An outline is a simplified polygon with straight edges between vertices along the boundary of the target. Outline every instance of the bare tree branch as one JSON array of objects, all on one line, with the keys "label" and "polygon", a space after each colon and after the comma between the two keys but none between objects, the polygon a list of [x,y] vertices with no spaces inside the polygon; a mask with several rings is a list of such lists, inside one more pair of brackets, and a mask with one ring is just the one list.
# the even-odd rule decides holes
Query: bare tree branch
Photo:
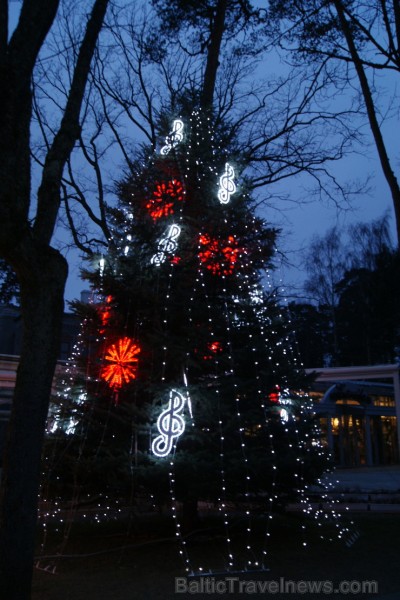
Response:
[{"label": "bare tree branch", "polygon": [[87,79],[98,35],[102,25],[109,0],[96,0],[94,4],[84,37],[80,47],[71,88],[60,127],[47,154],[43,172],[41,185],[38,192],[38,205],[37,214],[33,230],[36,237],[46,243],[50,242],[54,229],[60,203],[59,192],[64,167],[79,135],[80,130],[79,117]]}]

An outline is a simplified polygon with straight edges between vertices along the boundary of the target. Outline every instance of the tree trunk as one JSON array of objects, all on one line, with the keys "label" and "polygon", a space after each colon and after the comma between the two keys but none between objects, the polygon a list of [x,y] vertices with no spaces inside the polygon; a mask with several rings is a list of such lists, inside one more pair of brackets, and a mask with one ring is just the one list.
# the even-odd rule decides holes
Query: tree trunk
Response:
[{"label": "tree trunk", "polygon": [[0,502],[0,597],[5,600],[28,600],[30,596],[36,527],[38,499],[41,471],[41,453],[53,377],[59,346],[64,303],[63,298],[67,272],[67,262],[58,252],[48,247],[38,248],[29,240],[17,267],[20,280],[23,327],[22,349],[13,401],[12,416],[9,425],[5,450]]},{"label": "tree trunk", "polygon": [[371,91],[365,71],[364,67],[357,50],[349,24],[346,18],[341,0],[334,0],[334,4],[338,15],[341,27],[347,43],[351,58],[354,64],[356,70],[364,100],[371,129],[384,175],[389,186],[393,202],[396,223],[397,243],[400,244],[400,186],[395,174],[391,166],[390,161],[377,117]]},{"label": "tree trunk", "polygon": [[59,0],[24,0],[17,26],[7,45],[5,23],[0,19],[0,95],[2,110],[0,114],[0,223],[0,253],[17,273],[20,286],[23,335],[21,354],[5,451],[3,474],[0,491],[0,597],[6,600],[28,600],[30,596],[40,472],[41,451],[54,371],[58,354],[64,303],[63,298],[67,272],[67,264],[64,258],[50,246],[59,210],[62,173],[80,132],[79,118],[92,58],[104,19],[109,0],[94,0],[77,56],[71,84],[60,126],[47,153],[42,173],[42,178],[35,204],[31,206],[30,130],[32,106],[31,87],[32,75],[38,54],[57,13]]},{"label": "tree trunk", "polygon": [[202,108],[207,109],[211,109],[212,107],[216,81],[217,72],[219,64],[220,52],[225,24],[225,19],[227,8],[227,0],[219,0],[217,5],[215,17],[209,45],[207,53],[207,60],[205,70],[202,93],[201,104]]}]

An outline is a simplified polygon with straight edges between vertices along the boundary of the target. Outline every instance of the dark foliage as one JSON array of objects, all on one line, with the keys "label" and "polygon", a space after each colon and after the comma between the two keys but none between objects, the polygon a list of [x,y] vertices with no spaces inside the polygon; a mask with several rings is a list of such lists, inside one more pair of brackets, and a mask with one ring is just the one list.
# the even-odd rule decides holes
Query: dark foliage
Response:
[{"label": "dark foliage", "polygon": [[[221,468],[224,472],[226,497],[237,502],[251,496],[265,504],[265,493],[289,496],[298,490],[298,470],[301,463],[303,483],[313,480],[326,467],[326,459],[315,442],[318,436],[314,422],[307,413],[307,401],[294,390],[303,390],[308,384],[292,353],[290,335],[274,292],[266,293],[261,286],[261,275],[271,264],[277,232],[256,215],[245,181],[240,178],[240,161],[235,161],[237,189],[227,204],[219,203],[217,196],[219,175],[224,172],[228,151],[200,112],[194,111],[186,120],[185,138],[169,153],[133,163],[131,173],[118,187],[120,206],[111,212],[114,228],[114,243],[103,272],[88,272],[87,276],[104,300],[96,305],[76,307],[86,319],[87,343],[83,358],[86,373],[91,375],[87,398],[81,408],[72,402],[70,407],[81,414],[71,447],[81,445],[84,434],[86,458],[73,466],[70,479],[93,493],[96,476],[102,473],[100,487],[125,468],[121,482],[133,479],[136,490],[148,490],[160,505],[169,497],[170,458],[155,458],[149,445],[157,434],[155,423],[166,403],[171,388],[190,394],[194,420],[186,413],[187,426],[174,458],[175,495],[187,506],[195,505],[200,498],[214,502],[221,499]],[[115,392],[100,378],[105,351],[111,342],[123,336],[133,339],[141,348],[136,378]],[[182,228],[175,248],[165,249],[159,242],[174,222]],[[282,404],[271,401],[268,396],[278,384],[282,389]],[[280,418],[282,407],[286,407],[290,416],[287,423]],[[165,254],[158,265],[151,261],[160,252]],[[187,377],[188,387],[184,386],[183,374]]]},{"label": "dark foliage", "polygon": [[[337,301],[336,306],[329,306],[323,303],[316,305],[291,303],[289,310],[295,332],[301,358],[306,367],[383,364],[395,362],[399,353],[400,315],[398,302],[399,292],[400,265],[398,252],[386,246],[373,255],[369,252],[364,266],[353,257],[356,266],[347,269],[336,285],[334,290]],[[373,240],[369,240],[369,251],[372,247]]]}]

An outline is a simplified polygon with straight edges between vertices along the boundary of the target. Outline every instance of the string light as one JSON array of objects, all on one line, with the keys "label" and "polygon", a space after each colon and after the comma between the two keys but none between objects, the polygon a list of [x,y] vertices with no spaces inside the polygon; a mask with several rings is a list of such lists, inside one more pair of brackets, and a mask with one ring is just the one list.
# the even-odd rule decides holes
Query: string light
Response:
[{"label": "string light", "polygon": [[[243,238],[230,227],[233,205],[237,211],[242,195],[229,207],[231,196],[237,192],[234,168],[225,160],[225,172],[220,176],[222,150],[217,145],[210,119],[193,110],[183,145],[184,121],[176,118],[160,152],[164,158],[175,148],[173,159],[158,158],[164,166],[165,178],[159,177],[152,187],[153,191],[138,203],[143,214],[166,227],[150,262],[154,266],[166,265],[163,269],[149,269],[149,252],[146,256],[147,269],[154,274],[154,292],[157,296],[157,333],[162,339],[161,347],[155,349],[155,376],[150,383],[178,385],[176,379],[183,376],[184,391],[170,389],[168,405],[163,408],[157,420],[157,437],[145,444],[153,454],[153,461],[167,458],[169,484],[172,512],[181,555],[187,572],[193,572],[179,517],[175,468],[176,459],[189,436],[182,437],[187,424],[183,415],[186,405],[191,419],[193,432],[219,436],[219,489],[217,506],[223,520],[227,549],[226,570],[265,568],[274,501],[278,498],[279,465],[273,430],[275,426],[286,436],[287,448],[298,453],[294,477],[305,515],[323,519],[322,510],[312,511],[305,479],[305,456],[315,450],[313,433],[302,438],[300,428],[309,416],[304,408],[295,415],[296,403],[281,371],[281,359],[296,364],[287,348],[290,344],[288,335],[277,340],[278,332],[266,310],[263,294],[257,281],[257,268],[266,262],[260,244],[257,249],[257,240],[262,240],[263,226],[246,212]],[[257,478],[251,465],[253,441],[257,443],[271,463],[271,480],[262,501],[265,511],[265,541],[260,561],[252,546],[253,516],[250,504],[252,491],[257,487]],[[244,561],[234,554],[232,539],[233,514],[228,503],[238,486],[242,487],[245,506]],[[116,389],[136,377],[137,352],[128,364],[128,371],[121,371],[121,360],[116,360],[118,352],[108,348],[103,359],[113,367],[106,376],[103,368],[101,378]],[[202,421],[196,413],[199,403],[194,393],[192,403],[188,380],[197,384],[199,391],[214,397],[217,419],[213,425],[196,425]],[[119,254],[127,260],[131,246],[139,243],[129,228],[138,227],[129,208],[120,238]],[[182,345],[179,366],[171,339],[188,324]],[[251,372],[246,373],[246,386],[239,382],[242,377],[240,356],[245,351],[250,353]],[[229,470],[232,455],[239,457],[242,476],[234,481]],[[219,223],[204,223],[201,201],[220,218]],[[107,305],[101,323],[100,333],[105,336],[110,315]],[[178,318],[171,311],[172,303],[187,299]],[[200,160],[198,150],[205,148],[215,160],[209,162]],[[259,419],[248,422],[246,403],[255,414],[258,401]],[[268,395],[265,380],[279,381],[279,387]],[[219,181],[218,191],[202,198],[207,185],[216,189],[215,181]],[[119,262],[107,261],[107,268],[119,269]],[[196,303],[206,309],[199,321]],[[175,255],[183,226],[185,234],[180,241],[179,257]],[[105,260],[100,266],[100,280],[104,279]],[[187,285],[186,296],[179,290],[182,284]],[[331,518],[338,521],[337,511],[331,511]],[[346,529],[338,526],[340,537],[346,533]],[[95,519],[102,519],[99,509]],[[198,377],[200,360],[202,376]],[[191,191],[187,200],[186,186]],[[235,426],[234,436],[229,430]],[[169,222],[173,213],[174,223]],[[272,301],[277,304],[275,293]]]}]

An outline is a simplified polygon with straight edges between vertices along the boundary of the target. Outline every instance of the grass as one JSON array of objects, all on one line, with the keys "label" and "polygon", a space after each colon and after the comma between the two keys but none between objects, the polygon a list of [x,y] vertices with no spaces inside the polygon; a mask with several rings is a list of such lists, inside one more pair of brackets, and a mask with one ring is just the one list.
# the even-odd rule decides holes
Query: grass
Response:
[{"label": "grass", "polygon": [[[122,521],[93,525],[78,523],[72,527],[62,557],[52,558],[59,548],[60,534],[50,531],[44,548],[45,555],[40,562],[41,569],[55,569],[55,574],[35,568],[32,600],[164,600],[184,598],[220,598],[221,594],[175,594],[173,578],[185,576],[184,566],[174,539],[174,530],[170,518],[155,516],[137,517],[129,523]],[[395,568],[399,554],[398,541],[400,537],[400,514],[384,514],[364,513],[354,517],[355,525],[360,537],[350,549],[337,540],[332,542],[319,539],[320,528],[305,522],[301,516],[292,514],[276,516],[272,521],[269,540],[268,571],[234,575],[241,579],[267,581],[283,579],[290,580],[332,580],[336,586],[341,580],[378,581],[379,595],[400,592],[400,569]],[[223,530],[213,518],[206,518],[197,533],[188,537],[188,553],[195,570],[201,564],[205,569],[224,570],[226,551],[226,542]],[[246,523],[239,517],[231,532],[231,544],[235,554],[243,559],[246,543]],[[266,520],[259,518],[253,525],[251,543],[256,552],[263,547]],[[302,598],[312,600],[328,597],[322,594],[271,594],[262,595],[278,598]],[[337,594],[334,598],[375,598],[375,594]],[[226,594],[228,598],[246,598],[247,594]],[[214,576],[223,580],[229,573]]]}]

